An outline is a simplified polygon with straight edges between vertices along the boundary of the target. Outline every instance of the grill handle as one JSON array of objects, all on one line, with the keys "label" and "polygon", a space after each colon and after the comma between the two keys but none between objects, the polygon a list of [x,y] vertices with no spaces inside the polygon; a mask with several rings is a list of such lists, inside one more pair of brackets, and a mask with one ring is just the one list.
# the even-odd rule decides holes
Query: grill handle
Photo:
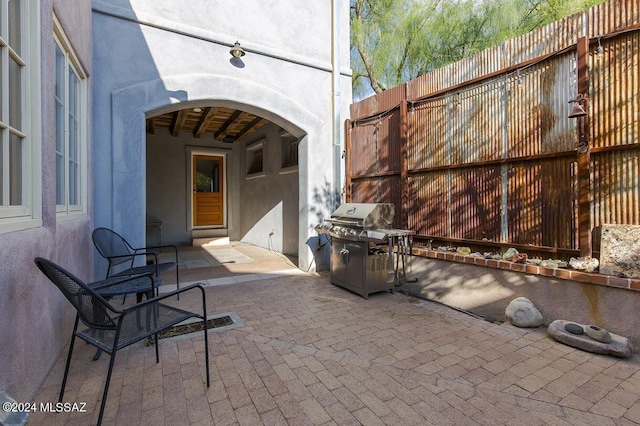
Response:
[{"label": "grill handle", "polygon": [[341,263],[348,265],[349,263],[349,250],[345,248],[344,248],[340,251],[340,255]]},{"label": "grill handle", "polygon": [[342,225],[352,227],[358,227],[362,228],[364,227],[364,223],[363,221],[351,220],[344,220],[333,218],[329,218],[331,219],[326,219],[326,222],[328,222],[334,225]]}]

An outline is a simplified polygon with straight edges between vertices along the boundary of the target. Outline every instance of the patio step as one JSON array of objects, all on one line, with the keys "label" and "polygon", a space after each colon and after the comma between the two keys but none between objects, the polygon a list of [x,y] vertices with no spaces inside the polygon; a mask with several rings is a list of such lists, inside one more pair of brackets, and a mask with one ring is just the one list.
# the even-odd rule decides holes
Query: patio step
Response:
[{"label": "patio step", "polygon": [[223,236],[225,237],[210,237],[192,238],[192,246],[216,246],[229,245],[230,241],[229,237]]},{"label": "patio step", "polygon": [[196,229],[192,230],[191,234],[192,238],[192,246],[221,245],[229,245],[230,241],[227,235],[227,229],[219,228],[215,228],[211,229]]}]

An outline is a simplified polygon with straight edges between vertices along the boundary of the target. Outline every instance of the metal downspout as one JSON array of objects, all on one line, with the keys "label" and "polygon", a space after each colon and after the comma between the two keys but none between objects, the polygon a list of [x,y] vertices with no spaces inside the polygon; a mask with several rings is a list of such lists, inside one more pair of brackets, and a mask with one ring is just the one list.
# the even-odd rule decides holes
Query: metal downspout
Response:
[{"label": "metal downspout", "polygon": [[332,41],[332,94],[331,98],[332,106],[332,142],[333,184],[332,191],[333,199],[329,201],[330,207],[334,210],[341,204],[342,198],[342,159],[341,128],[342,130],[341,117],[340,82],[340,23],[339,0],[332,0],[332,29],[331,33]]}]

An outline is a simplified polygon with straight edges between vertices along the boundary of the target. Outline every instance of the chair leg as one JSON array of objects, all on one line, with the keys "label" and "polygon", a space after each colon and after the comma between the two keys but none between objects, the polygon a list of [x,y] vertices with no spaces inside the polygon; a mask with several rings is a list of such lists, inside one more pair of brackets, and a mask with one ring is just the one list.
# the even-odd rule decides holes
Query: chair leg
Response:
[{"label": "chair leg", "polygon": [[[174,247],[175,251],[175,257],[176,277],[176,281],[177,291],[181,290],[180,289],[179,272],[179,257],[177,247]],[[178,293],[177,296],[177,300],[180,300],[180,293]]]},{"label": "chair leg", "polygon": [[101,425],[105,407],[106,407],[106,402],[113,368],[117,351],[115,345],[114,346],[110,359],[109,367],[105,383],[98,419],[97,426]]},{"label": "chair leg", "polygon": [[[180,289],[179,277],[178,270],[178,266],[176,263],[176,281],[177,291],[181,290]],[[177,296],[177,300],[180,300],[180,294],[178,291]]]},{"label": "chair leg", "polygon": [[207,377],[207,386],[209,389],[210,385],[210,380],[209,359],[208,334],[207,323],[206,313],[205,312],[204,321],[204,330],[205,352],[206,373]]},{"label": "chair leg", "polygon": [[70,366],[73,349],[76,335],[75,335],[78,325],[79,320],[79,316],[77,314],[72,335],[70,345],[66,362],[65,370],[64,374],[59,395],[59,401],[57,402],[62,402],[63,397],[69,370]]},{"label": "chair leg", "polygon": [[207,387],[210,388],[210,381],[209,358],[208,333],[208,323],[206,305],[206,295],[203,288],[201,286],[200,289],[202,294],[203,314],[203,327],[204,331],[205,353],[206,372],[207,378]]},{"label": "chair leg", "polygon": [[154,334],[154,341],[156,357],[156,362],[159,363],[159,348],[158,337],[158,333]]},{"label": "chair leg", "polygon": [[93,361],[97,361],[101,356],[102,351],[99,347],[96,351],[95,355],[94,353]]},{"label": "chair leg", "polygon": [[[176,281],[177,289],[179,292],[180,288],[179,273],[179,267],[177,257],[176,255]],[[179,296],[180,294],[178,292],[178,299],[179,301]]]}]

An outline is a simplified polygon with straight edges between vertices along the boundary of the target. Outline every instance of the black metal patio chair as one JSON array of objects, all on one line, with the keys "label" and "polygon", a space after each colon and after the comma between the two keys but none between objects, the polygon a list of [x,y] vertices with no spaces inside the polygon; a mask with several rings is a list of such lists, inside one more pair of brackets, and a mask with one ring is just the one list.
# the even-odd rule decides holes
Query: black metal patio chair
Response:
[{"label": "black metal patio chair", "polygon": [[[110,359],[97,425],[101,424],[107,398],[116,352],[136,342],[152,337],[155,344],[156,360],[159,363],[158,334],[181,322],[191,318],[198,318],[203,320],[207,387],[210,386],[206,301],[204,289],[200,284],[191,285],[182,289],[149,299],[120,310],[116,309],[100,295],[98,291],[58,265],[44,258],[38,257],[34,260],[38,267],[61,291],[77,311],[58,402],[62,402],[76,336],[110,355]],[[201,292],[202,304],[202,314],[189,311],[161,303],[165,299],[181,293],[198,290]],[[78,330],[80,321],[88,328]]]},{"label": "black metal patio chair", "polygon": [[[157,277],[163,272],[175,267],[176,273],[176,281],[177,289],[180,289],[178,261],[178,251],[176,245],[166,245],[135,248],[123,237],[111,229],[100,227],[95,229],[92,234],[92,238],[95,246],[101,256],[108,260],[109,264],[106,275],[106,278],[117,276],[128,276],[149,273],[153,273]],[[158,250],[168,248],[173,249],[175,256],[175,261],[171,262],[158,262]],[[146,262],[147,256],[152,256],[154,260],[152,264],[148,264],[135,266],[135,259],[142,256]]]}]

